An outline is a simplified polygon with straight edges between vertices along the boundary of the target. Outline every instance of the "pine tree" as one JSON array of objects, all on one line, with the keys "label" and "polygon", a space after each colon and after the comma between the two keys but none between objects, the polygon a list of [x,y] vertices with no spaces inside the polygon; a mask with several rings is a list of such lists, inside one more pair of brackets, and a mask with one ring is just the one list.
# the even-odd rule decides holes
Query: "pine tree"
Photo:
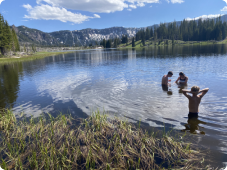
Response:
[{"label": "pine tree", "polygon": [[115,38],[114,41],[114,48],[117,48],[118,42],[117,43],[117,38]]},{"label": "pine tree", "polygon": [[106,44],[106,48],[111,48],[111,44],[112,44],[111,40],[109,39]]},{"label": "pine tree", "polygon": [[4,29],[3,31],[4,25],[4,19],[2,15],[0,13],[0,50],[2,55],[3,53],[3,42],[2,39],[3,41]]},{"label": "pine tree", "polygon": [[153,29],[151,27],[150,32],[150,37],[153,37]]},{"label": "pine tree", "polygon": [[146,40],[149,40],[150,38],[150,32],[147,26],[146,31]]},{"label": "pine tree", "polygon": [[155,26],[154,31],[154,40],[156,44],[157,38],[157,31]]},{"label": "pine tree", "polygon": [[106,48],[106,41],[107,40],[103,39],[103,43],[102,43],[104,48]]},{"label": "pine tree", "polygon": [[[32,50],[35,54],[36,50],[36,46],[35,48],[34,44],[32,44]],[[92,43],[88,45],[90,46],[91,47],[92,47]]]},{"label": "pine tree", "polygon": [[145,37],[143,35],[142,39],[142,43],[144,47],[145,45]]},{"label": "pine tree", "polygon": [[26,52],[27,51],[24,43],[24,52]]},{"label": "pine tree", "polygon": [[13,51],[20,51],[20,47],[18,39],[16,33],[14,29],[12,29],[12,33],[13,43],[14,48]]},{"label": "pine tree", "polygon": [[135,41],[133,36],[132,43],[132,47],[135,47]]},{"label": "pine tree", "polygon": [[1,41],[2,44],[0,45],[2,45],[1,48],[2,55],[5,55],[6,52],[12,48],[12,35],[11,30],[9,26],[7,21],[5,21],[3,27],[3,33],[2,31],[3,35]]}]

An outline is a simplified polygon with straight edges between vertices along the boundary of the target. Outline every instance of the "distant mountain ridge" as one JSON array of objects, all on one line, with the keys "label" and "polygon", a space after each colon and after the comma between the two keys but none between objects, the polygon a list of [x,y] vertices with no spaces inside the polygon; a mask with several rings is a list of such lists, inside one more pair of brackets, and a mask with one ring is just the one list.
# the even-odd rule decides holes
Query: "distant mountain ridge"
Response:
[{"label": "distant mountain ridge", "polygon": [[[103,29],[91,29],[91,28],[80,30],[68,31],[70,30],[57,31],[49,33],[46,33],[36,29],[32,29],[24,26],[15,27],[14,24],[12,27],[15,29],[21,45],[26,44],[34,44],[38,46],[64,46],[62,45],[69,46],[83,46],[91,44],[95,44],[95,41],[99,42],[100,41],[104,39],[108,39],[121,38],[122,35],[126,35],[130,38],[136,35],[136,33],[140,30],[145,28],[146,27],[140,28],[132,28],[118,27],[114,27]],[[227,22],[227,15],[224,15],[220,17],[223,22]],[[148,26],[150,28],[154,28],[154,26],[158,27],[160,25],[158,24],[154,24],[156,25]],[[179,26],[181,23],[181,21],[177,21],[176,24]]]},{"label": "distant mountain ridge", "polygon": [[59,31],[48,33],[46,33],[36,29],[32,29],[24,26],[18,26],[20,27],[11,26],[15,29],[19,39],[19,41],[21,45],[26,44],[34,44],[42,46],[52,46],[50,45],[56,46],[60,45],[73,46],[78,45],[76,46],[81,46],[88,45],[91,43],[95,43],[96,40],[98,42],[104,39],[112,39],[117,38],[115,37],[121,38],[122,35],[128,35],[126,36],[131,37],[135,36],[136,32],[142,28],[130,28],[118,27],[114,27],[103,29],[88,29],[69,31],[70,30]]}]

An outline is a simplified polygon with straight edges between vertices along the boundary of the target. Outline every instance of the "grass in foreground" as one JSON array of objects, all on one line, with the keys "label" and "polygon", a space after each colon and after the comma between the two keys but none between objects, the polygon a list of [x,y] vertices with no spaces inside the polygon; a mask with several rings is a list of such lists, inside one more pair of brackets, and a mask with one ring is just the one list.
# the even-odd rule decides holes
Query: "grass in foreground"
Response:
[{"label": "grass in foreground", "polygon": [[101,115],[98,111],[87,119],[82,120],[80,124],[76,124],[73,118],[62,115],[56,118],[49,115],[50,119],[44,117],[40,117],[36,121],[32,117],[29,122],[25,121],[17,121],[13,113],[9,109],[1,112],[0,120],[1,138],[0,145],[1,167],[5,169],[94,169],[145,169],[206,169],[202,162],[202,154],[191,149],[190,144],[176,141],[172,137],[165,136],[158,138],[155,133],[149,134],[129,123],[116,119],[107,119],[107,115]]}]

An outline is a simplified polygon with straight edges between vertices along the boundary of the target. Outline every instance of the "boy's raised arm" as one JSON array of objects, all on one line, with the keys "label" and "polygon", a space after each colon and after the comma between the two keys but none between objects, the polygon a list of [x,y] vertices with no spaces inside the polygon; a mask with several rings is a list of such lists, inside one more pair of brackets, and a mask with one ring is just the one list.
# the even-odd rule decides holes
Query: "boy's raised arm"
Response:
[{"label": "boy's raised arm", "polygon": [[192,97],[186,93],[191,93],[191,91],[184,89],[182,89],[183,94],[188,98]]},{"label": "boy's raised arm", "polygon": [[209,91],[209,88],[206,88],[198,92],[201,93],[203,93],[198,96],[201,98]]}]

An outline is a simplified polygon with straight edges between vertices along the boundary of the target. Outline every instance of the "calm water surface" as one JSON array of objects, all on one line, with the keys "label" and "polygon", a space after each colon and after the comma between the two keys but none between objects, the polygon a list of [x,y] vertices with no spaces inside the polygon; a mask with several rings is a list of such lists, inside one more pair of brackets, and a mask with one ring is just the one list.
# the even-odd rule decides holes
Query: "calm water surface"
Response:
[{"label": "calm water surface", "polygon": [[[27,62],[4,65],[0,65],[0,107],[12,107],[16,113],[24,112],[29,115],[39,116],[42,112],[48,112],[56,116],[60,112],[67,113],[71,113],[78,117],[85,118],[97,109],[106,111],[111,115],[121,117],[134,122],[140,121],[152,127],[160,127],[173,128],[183,134],[182,130],[196,135],[194,142],[211,149],[212,153],[215,157],[213,165],[221,167],[227,162],[227,55],[227,46],[223,45],[211,45],[213,46],[170,47],[150,48],[138,50],[118,50],[114,49],[108,50],[77,51],[73,53],[65,55],[52,56],[42,59]],[[201,89],[209,87],[209,91],[202,100],[200,107],[199,119],[192,121],[187,119],[188,109],[188,100],[182,93],[180,87],[173,83],[178,77],[179,71],[182,71],[189,77],[188,86],[183,88],[189,89],[194,85],[198,85]],[[162,76],[171,70],[174,72],[171,87],[164,90],[160,84]]]}]

